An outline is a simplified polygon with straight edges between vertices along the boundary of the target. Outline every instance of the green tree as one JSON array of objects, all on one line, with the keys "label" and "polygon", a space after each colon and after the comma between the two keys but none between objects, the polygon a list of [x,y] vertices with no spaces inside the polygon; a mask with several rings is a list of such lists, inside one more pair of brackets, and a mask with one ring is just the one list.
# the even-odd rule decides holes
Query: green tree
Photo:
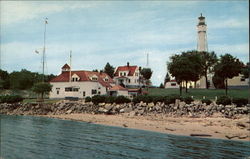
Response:
[{"label": "green tree", "polygon": [[52,89],[52,85],[48,83],[40,82],[39,83],[35,83],[32,88],[32,91],[36,93],[38,95],[38,99],[42,99],[40,100],[43,101],[44,95],[49,93],[51,90]]},{"label": "green tree", "polygon": [[153,72],[152,71],[150,68],[143,68],[140,72],[140,73],[145,80],[146,85],[148,86],[150,83],[150,79],[152,75]]},{"label": "green tree", "polygon": [[160,88],[164,88],[164,86],[162,82],[159,87]]},{"label": "green tree", "polygon": [[167,71],[167,73],[164,80],[164,84],[165,84],[170,81],[170,77],[168,73]]},{"label": "green tree", "polygon": [[241,74],[243,74],[244,78],[249,78],[250,67],[250,63],[248,63],[244,66],[243,67],[241,71]]},{"label": "green tree", "polygon": [[114,75],[114,67],[109,64],[109,62],[105,65],[104,70],[104,72],[108,74],[112,79]]},{"label": "green tree", "polygon": [[29,89],[33,86],[35,78],[34,80],[34,78],[33,73],[27,70],[23,69],[19,72],[15,71],[11,73],[9,77],[10,77],[10,85],[11,89],[20,89],[22,90]]},{"label": "green tree", "polygon": [[219,61],[214,67],[215,75],[223,79],[223,80],[225,84],[225,90],[227,96],[228,86],[228,79],[230,79],[234,77],[239,75],[244,65],[240,60],[235,57],[229,54],[226,54],[221,56]]},{"label": "green tree", "polygon": [[199,52],[201,55],[201,60],[202,72],[201,76],[202,74],[205,78],[206,82],[206,89],[208,89],[209,88],[208,83],[208,76],[207,78],[208,73],[211,73],[213,69],[212,69],[217,62],[218,60],[216,54],[213,52]]},{"label": "green tree", "polygon": [[8,89],[10,85],[9,80],[9,76],[8,72],[0,69],[0,89]]},{"label": "green tree", "polygon": [[202,73],[201,64],[201,55],[196,51],[189,51],[185,52],[181,52],[183,53],[180,55],[175,55],[171,57],[170,58],[170,62],[166,65],[168,65],[168,70],[172,76],[176,78],[177,83],[180,84],[180,94],[182,94],[182,83],[185,82],[186,84],[186,93],[187,91],[187,85],[188,81],[193,81],[195,82],[200,79],[201,73]]}]

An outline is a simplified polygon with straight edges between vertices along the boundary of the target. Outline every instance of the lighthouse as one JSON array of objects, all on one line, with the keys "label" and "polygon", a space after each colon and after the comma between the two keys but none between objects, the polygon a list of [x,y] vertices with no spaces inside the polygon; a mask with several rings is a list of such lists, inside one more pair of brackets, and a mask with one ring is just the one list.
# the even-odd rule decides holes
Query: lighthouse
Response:
[{"label": "lighthouse", "polygon": [[207,33],[207,26],[205,22],[205,18],[206,17],[202,16],[202,12],[199,18],[198,16],[198,23],[197,28],[198,34],[197,49],[197,50],[201,52],[204,51],[208,51],[207,38],[206,31]]}]

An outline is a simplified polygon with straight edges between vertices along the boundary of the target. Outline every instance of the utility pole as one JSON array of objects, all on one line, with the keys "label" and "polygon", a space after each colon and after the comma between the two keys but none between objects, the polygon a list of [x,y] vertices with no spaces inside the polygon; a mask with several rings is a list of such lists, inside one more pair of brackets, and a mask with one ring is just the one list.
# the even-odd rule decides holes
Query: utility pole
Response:
[{"label": "utility pole", "polygon": [[42,65],[42,82],[44,82],[45,78],[44,72],[45,62],[45,58],[46,46],[45,48],[46,44],[46,26],[48,23],[48,18],[45,18],[45,22],[44,37],[44,46],[43,50]]},{"label": "utility pole", "polygon": [[69,78],[69,82],[71,82],[71,74],[72,60],[72,51],[70,49],[70,67]]}]

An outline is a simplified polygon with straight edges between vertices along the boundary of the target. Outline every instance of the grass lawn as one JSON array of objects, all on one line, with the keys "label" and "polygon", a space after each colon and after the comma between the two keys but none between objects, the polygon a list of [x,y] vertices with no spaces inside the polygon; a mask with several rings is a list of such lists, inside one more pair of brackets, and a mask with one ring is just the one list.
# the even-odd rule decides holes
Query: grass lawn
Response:
[{"label": "grass lawn", "polygon": [[[215,96],[220,96],[225,95],[225,90],[223,89],[208,89],[210,90],[204,89],[188,89],[188,93],[185,93],[185,89],[184,91],[183,89],[182,96],[192,96],[196,99],[202,99],[204,95],[207,99],[215,99]],[[179,89],[169,89],[153,88],[149,88],[149,95],[158,96],[164,96],[172,94],[179,94]],[[231,97],[236,97],[249,98],[249,95],[250,91],[247,89],[229,89],[228,91],[228,95]]]}]

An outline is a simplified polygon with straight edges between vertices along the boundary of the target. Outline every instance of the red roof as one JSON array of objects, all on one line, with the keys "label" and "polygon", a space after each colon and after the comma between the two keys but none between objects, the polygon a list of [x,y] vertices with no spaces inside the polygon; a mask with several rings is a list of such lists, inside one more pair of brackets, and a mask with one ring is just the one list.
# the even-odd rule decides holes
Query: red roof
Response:
[{"label": "red roof", "polygon": [[[96,76],[98,77],[98,82],[102,85],[106,87],[111,87],[110,83],[114,83],[113,79],[112,79],[105,73],[101,73],[97,72],[87,71],[82,70],[80,71],[71,71],[71,76],[73,76],[75,74],[80,77],[79,81],[92,81],[91,78],[91,77],[95,75]],[[52,79],[50,82],[69,82],[69,71],[64,71],[66,72],[63,72],[59,75]],[[107,80],[109,81],[105,81],[105,78],[109,79]]]},{"label": "red roof", "polygon": [[117,90],[123,91],[127,91],[127,89],[119,85],[116,85],[114,86],[108,90],[111,91],[119,91]]},{"label": "red roof", "polygon": [[70,69],[70,66],[67,64],[66,64],[61,68],[64,69]]},{"label": "red roof", "polygon": [[115,76],[119,76],[119,72],[122,71],[129,71],[128,76],[133,76],[137,67],[138,66],[119,66],[116,70],[115,74],[113,75]]}]

